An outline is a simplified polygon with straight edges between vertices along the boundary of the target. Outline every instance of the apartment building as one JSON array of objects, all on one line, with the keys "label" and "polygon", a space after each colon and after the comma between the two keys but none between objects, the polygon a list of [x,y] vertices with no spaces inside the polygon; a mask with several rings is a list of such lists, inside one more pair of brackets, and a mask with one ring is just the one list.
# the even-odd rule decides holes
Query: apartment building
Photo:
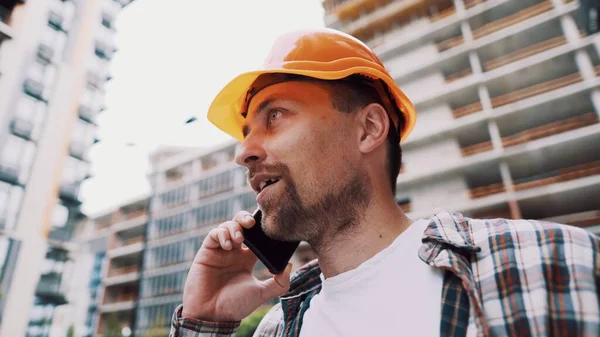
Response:
[{"label": "apartment building", "polygon": [[114,51],[114,18],[130,0],[0,0],[0,292],[0,336],[34,336],[65,335],[67,331],[53,330],[55,309],[68,303],[65,280],[71,277],[73,270],[73,252],[75,248],[70,241],[75,222],[81,218],[79,193],[79,184],[90,176],[90,170],[87,150],[95,141],[95,116],[103,109],[104,83],[109,78],[108,65]]},{"label": "apartment building", "polygon": [[[182,300],[183,286],[191,263],[208,232],[217,225],[232,218],[237,211],[244,210],[253,211],[256,206],[255,194],[245,180],[245,168],[239,166],[233,162],[237,145],[233,141],[213,149],[183,149],[166,147],[158,150],[153,156],[151,162],[152,169],[149,178],[152,186],[151,213],[147,234],[147,244],[144,257],[140,296],[137,312],[135,336],[146,336],[151,333],[161,336],[167,335],[171,315]],[[307,245],[301,245],[294,258],[295,268],[315,257]],[[260,278],[268,277],[268,270],[259,262],[255,269],[255,275]]]},{"label": "apartment building", "polygon": [[404,160],[402,172],[398,179],[398,201],[412,218],[428,217],[434,208],[441,207],[462,212],[467,216],[548,219],[585,227],[600,234],[600,128],[598,121],[600,114],[600,35],[588,34],[579,1],[567,0],[326,0],[323,4],[326,11],[326,24],[361,39],[378,54],[396,81],[416,105],[418,116],[416,128],[403,145]]},{"label": "apartment building", "polygon": [[115,209],[96,216],[83,222],[81,231],[76,237],[81,246],[76,262],[81,278],[74,283],[80,285],[81,291],[73,296],[79,296],[74,312],[85,313],[74,320],[78,336],[98,336],[131,335],[135,322],[135,317],[141,274],[146,228],[148,221],[148,197],[144,196],[127,202]]}]

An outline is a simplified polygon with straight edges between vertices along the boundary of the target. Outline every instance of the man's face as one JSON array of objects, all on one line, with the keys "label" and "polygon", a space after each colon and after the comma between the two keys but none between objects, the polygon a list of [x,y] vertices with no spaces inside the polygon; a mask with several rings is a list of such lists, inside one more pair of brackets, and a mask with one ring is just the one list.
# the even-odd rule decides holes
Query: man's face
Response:
[{"label": "man's face", "polygon": [[263,228],[268,235],[283,240],[297,241],[302,240],[315,241],[327,231],[350,225],[356,221],[361,205],[366,205],[369,199],[368,177],[361,168],[356,136],[354,114],[345,114],[333,109],[328,87],[312,82],[296,81],[275,84],[265,88],[255,95],[250,102],[244,131],[245,137],[236,158],[237,163],[247,167],[250,184],[258,194],[257,200],[263,212]]}]

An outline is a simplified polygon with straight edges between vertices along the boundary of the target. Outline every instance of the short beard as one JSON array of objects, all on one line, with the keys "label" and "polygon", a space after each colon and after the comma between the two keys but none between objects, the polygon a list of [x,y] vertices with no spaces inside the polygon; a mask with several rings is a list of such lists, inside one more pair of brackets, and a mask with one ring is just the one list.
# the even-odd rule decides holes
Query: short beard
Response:
[{"label": "short beard", "polygon": [[263,229],[268,236],[283,241],[307,241],[313,246],[319,245],[328,233],[342,234],[354,230],[362,220],[366,209],[370,202],[372,195],[369,183],[368,175],[361,172],[356,172],[345,185],[335,191],[330,191],[315,203],[306,205],[302,202],[294,182],[289,177],[289,173],[283,182],[287,184],[286,194],[278,202],[280,206],[276,209],[271,209],[268,204],[264,205],[263,220]]}]

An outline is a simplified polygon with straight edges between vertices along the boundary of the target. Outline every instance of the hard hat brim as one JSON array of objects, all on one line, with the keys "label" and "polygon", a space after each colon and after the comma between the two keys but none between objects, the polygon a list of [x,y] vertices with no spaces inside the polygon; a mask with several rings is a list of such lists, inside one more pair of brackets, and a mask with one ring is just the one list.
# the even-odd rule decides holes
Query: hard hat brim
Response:
[{"label": "hard hat brim", "polygon": [[400,142],[404,141],[414,127],[416,120],[416,111],[412,103],[387,74],[374,68],[370,62],[364,62],[368,64],[351,67],[340,70],[316,70],[294,69],[294,65],[287,63],[286,67],[266,69],[243,73],[232,80],[219,92],[209,107],[207,114],[208,120],[224,132],[241,142],[244,138],[242,131],[244,120],[241,112],[248,89],[260,75],[281,73],[286,74],[300,75],[325,80],[335,80],[344,78],[354,74],[361,74],[380,79],[386,83],[396,102],[401,105],[401,110],[405,119],[405,124],[401,132]]}]

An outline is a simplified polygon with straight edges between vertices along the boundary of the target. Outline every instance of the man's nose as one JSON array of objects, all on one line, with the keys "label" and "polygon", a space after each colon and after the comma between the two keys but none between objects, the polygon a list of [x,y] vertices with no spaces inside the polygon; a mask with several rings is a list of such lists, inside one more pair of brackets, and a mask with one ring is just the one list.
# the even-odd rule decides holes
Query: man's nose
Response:
[{"label": "man's nose", "polygon": [[241,144],[238,148],[235,158],[235,162],[239,165],[248,167],[249,166],[261,162],[265,160],[266,154],[263,146],[259,139],[255,137],[247,137]]}]

